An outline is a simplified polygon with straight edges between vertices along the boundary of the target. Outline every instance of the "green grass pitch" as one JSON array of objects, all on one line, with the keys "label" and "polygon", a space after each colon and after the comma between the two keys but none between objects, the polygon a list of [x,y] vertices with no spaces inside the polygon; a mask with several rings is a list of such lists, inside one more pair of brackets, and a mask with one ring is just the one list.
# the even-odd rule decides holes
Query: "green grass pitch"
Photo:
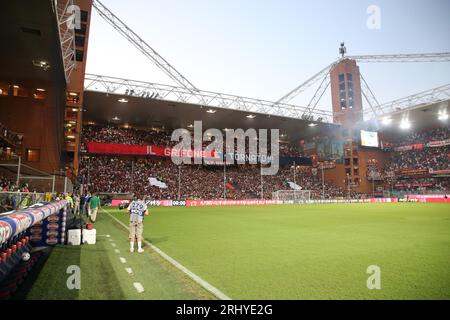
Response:
[{"label": "green grass pitch", "polygon": [[[450,299],[450,206],[446,204],[410,204],[351,204],[276,206],[232,207],[150,208],[151,216],[145,220],[145,238],[189,269],[234,299]],[[374,264],[381,268],[381,290],[368,290],[367,285],[367,267]],[[128,217],[126,212],[114,210],[113,215],[126,223]]]},{"label": "green grass pitch", "polygon": [[[187,268],[233,299],[450,299],[450,206],[446,204],[351,204],[227,207],[150,207],[150,216],[145,219],[145,238]],[[28,297],[30,299],[162,299],[211,299],[211,295],[166,262],[148,247],[143,255],[128,253],[127,231],[104,211],[95,226],[99,235],[97,246],[58,247],[50,258]],[[81,265],[83,273],[82,289],[74,295],[65,288],[65,266],[72,263]],[[381,290],[367,289],[367,268],[373,264],[381,268]],[[127,224],[127,211],[110,208],[108,213]],[[127,275],[119,261],[119,255],[127,258],[127,265],[135,271],[134,276]],[[137,294],[131,283],[135,281],[141,282],[146,290],[144,294]],[[110,234],[117,246],[113,248],[109,240],[100,235]],[[121,252],[118,256],[113,252],[117,247]]]}]

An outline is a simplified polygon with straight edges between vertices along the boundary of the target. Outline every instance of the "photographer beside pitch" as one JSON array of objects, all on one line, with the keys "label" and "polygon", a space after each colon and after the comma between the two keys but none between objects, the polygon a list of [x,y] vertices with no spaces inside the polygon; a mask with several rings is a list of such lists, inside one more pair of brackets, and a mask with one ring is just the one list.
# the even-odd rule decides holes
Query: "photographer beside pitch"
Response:
[{"label": "photographer beside pitch", "polygon": [[138,253],[145,252],[142,248],[143,221],[145,216],[149,215],[148,209],[146,204],[142,197],[136,197],[130,204],[127,209],[130,214],[130,222],[129,226],[130,236],[129,234],[130,242],[130,252],[134,252],[134,246],[135,240],[137,240],[138,248]]}]

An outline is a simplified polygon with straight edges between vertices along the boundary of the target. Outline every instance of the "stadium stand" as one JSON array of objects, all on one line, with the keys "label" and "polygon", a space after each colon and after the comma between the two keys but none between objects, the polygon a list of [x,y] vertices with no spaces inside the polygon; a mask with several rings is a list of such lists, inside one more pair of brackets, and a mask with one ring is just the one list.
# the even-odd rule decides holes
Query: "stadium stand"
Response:
[{"label": "stadium stand", "polygon": [[[134,193],[143,194],[153,199],[178,199],[178,186],[179,168],[169,160],[141,159],[136,161],[132,171],[132,160],[118,157],[100,156],[98,157],[86,157],[82,159],[80,173],[87,183],[88,189],[104,193]],[[224,192],[224,182],[223,167],[211,166],[190,165],[180,167],[181,183],[180,198],[185,199],[222,199]],[[232,166],[226,168],[227,199],[249,199],[261,197],[261,179],[259,166]],[[281,168],[276,176],[268,178],[263,178],[264,184],[264,198],[270,199],[274,191],[290,189],[288,182],[294,180],[292,168]],[[300,185],[304,190],[313,190],[312,198],[321,199],[322,183],[319,177],[315,177],[309,168],[296,172],[296,184]],[[325,198],[345,197],[346,192],[325,182]],[[167,188],[152,186],[149,181],[150,176],[166,184]]]},{"label": "stadium stand", "polygon": [[405,136],[398,136],[396,141],[387,144],[391,154],[390,160],[384,169],[383,177],[385,181],[385,186],[398,191],[411,192],[424,192],[428,191],[443,192],[448,191],[450,186],[448,176],[450,168],[449,156],[450,154],[450,129],[445,127],[411,133]]},{"label": "stadium stand", "polygon": [[[176,143],[171,141],[171,132],[148,130],[132,128],[123,128],[110,126],[90,125],[83,125],[81,145],[82,150],[86,150],[86,144],[89,142],[96,142],[133,145],[150,145],[166,147],[173,147]],[[279,152],[281,156],[298,157],[304,156],[300,149],[286,142],[280,144]]]},{"label": "stadium stand", "polygon": [[[106,193],[126,194],[131,193],[144,194],[153,199],[221,199],[224,195],[223,166],[184,166],[180,169],[169,160],[137,158],[110,156],[89,156],[82,159],[80,169],[80,175],[87,184],[88,189]],[[430,171],[449,170],[448,154],[450,146],[428,146],[429,142],[445,140],[449,137],[449,128],[437,128],[437,129],[412,133],[385,144],[383,148],[391,150],[391,156],[385,168],[380,168],[378,163],[368,163],[367,170],[371,172],[369,179],[384,180],[386,189],[405,191],[418,191],[428,189],[444,191],[449,189],[448,179],[430,176]],[[90,142],[113,143],[121,144],[173,146],[175,144],[170,141],[170,133],[161,131],[86,125],[83,130],[83,144]],[[228,199],[248,199],[261,197],[261,181],[260,170],[258,166],[245,165],[247,166],[231,166],[226,168],[226,195]],[[328,183],[323,184],[320,178],[313,174],[310,167],[297,172],[296,183],[304,190],[312,190],[312,199],[348,197],[349,193],[352,198],[360,198],[366,195],[336,187]],[[276,176],[269,179],[263,179],[264,198],[270,198],[273,192],[280,190],[289,190],[292,186],[288,183],[293,181],[293,169],[289,167],[282,167]],[[299,149],[289,144],[280,144],[280,155],[302,156],[303,154]],[[427,170],[427,174],[422,177],[402,175],[403,170]],[[150,177],[162,182],[165,187],[158,187],[149,182]],[[412,144],[416,147],[410,149],[405,147]],[[180,178],[180,190],[177,189]],[[417,151],[417,144],[422,146]]]},{"label": "stadium stand", "polygon": [[[86,157],[81,161],[80,170],[80,175],[84,181],[88,181],[88,189],[106,193],[135,193],[144,194],[153,199],[215,199],[222,199],[224,195],[224,179],[222,166],[184,166],[179,170],[170,160],[138,159],[135,163],[127,157]],[[83,127],[82,143],[85,147],[88,142],[94,142],[139,145],[155,145],[167,147],[175,145],[170,140],[170,133],[130,128],[105,127],[96,125],[87,125]],[[226,193],[228,199],[244,199],[261,198],[261,179],[259,166],[231,166],[226,169]],[[293,180],[293,170],[289,168],[281,168],[277,175],[269,179],[265,179],[263,188],[264,198],[270,199],[275,191],[285,189],[290,189],[289,179]],[[312,197],[317,199],[322,197],[322,184],[321,180],[313,176],[310,170],[304,170],[297,175],[297,183],[305,190],[313,190]],[[299,157],[304,155],[300,149],[288,143],[281,143],[280,148],[280,156]],[[326,198],[345,196],[345,191],[325,183]],[[150,177],[159,179],[167,184],[167,188],[160,188],[149,183]],[[181,173],[181,186],[180,195],[178,195],[178,177]]]},{"label": "stadium stand", "polygon": [[[448,208],[438,207],[406,206],[397,211],[397,202],[447,202],[450,185],[450,129],[446,127],[423,130],[427,126],[448,125],[448,84],[432,90],[434,99],[428,99],[425,91],[390,103],[372,105],[371,100],[378,101],[360,73],[358,62],[384,59],[410,62],[425,59],[450,61],[450,53],[347,56],[344,42],[339,49],[340,58],[276,102],[204,90],[195,86],[181,74],[120,19],[98,0],[3,1],[0,12],[2,47],[0,80],[0,300],[42,299],[178,299],[326,299],[445,298],[448,261],[445,255],[449,229],[441,215]],[[200,143],[188,151],[205,159],[204,164],[176,165],[169,157],[177,142],[171,141],[172,129],[197,127],[200,120],[203,129],[220,128],[222,133],[238,128],[278,130],[280,168],[274,176],[261,176],[262,164],[220,164],[225,152],[241,159],[249,155],[249,147],[199,156]],[[170,82],[157,84],[151,74],[145,82],[125,79],[86,73],[89,39],[114,39],[90,30],[91,18],[96,24],[99,17],[103,18],[164,72]],[[145,221],[151,224],[161,217],[162,226],[185,228],[151,230],[137,237],[140,254],[142,241],[146,252],[137,259],[128,252],[128,245],[143,228],[146,207],[140,203],[128,206],[129,200],[142,196],[149,200],[176,200],[172,201],[147,201],[148,206],[174,206],[172,215],[151,214]],[[393,265],[388,284],[380,295],[373,291],[365,297],[360,289],[371,281],[349,275],[349,269],[364,275],[367,264],[378,262]],[[309,93],[319,81],[320,85],[307,106],[296,105],[294,94]],[[130,61],[131,57],[108,54],[116,59],[109,69]],[[331,102],[322,110],[319,104],[329,86],[331,90]],[[230,211],[209,209],[202,206],[232,206]],[[128,238],[123,229],[129,221],[133,226]],[[380,202],[395,203],[380,213]],[[421,271],[408,273],[412,278],[404,282],[404,270]],[[265,96],[270,97],[273,91],[268,81]],[[400,118],[409,124],[397,131]],[[381,126],[385,119],[394,124],[390,128]],[[244,201],[182,201],[223,199]],[[2,312],[10,310],[18,314],[19,309],[3,307]],[[388,256],[379,256],[385,247]],[[379,138],[386,138],[379,149]],[[418,198],[428,192],[432,197]],[[366,253],[375,253],[375,260]]]},{"label": "stadium stand", "polygon": [[413,150],[401,152],[397,152],[391,157],[391,161],[389,165],[386,169],[388,171],[395,171],[413,169],[423,169],[444,170],[448,169],[448,154],[450,151],[449,145],[444,147],[428,148],[421,150]]},{"label": "stadium stand", "polygon": [[97,142],[121,144],[138,145],[147,145],[170,146],[174,144],[170,140],[170,135],[166,132],[151,130],[146,130],[131,128],[122,128],[109,126],[85,125],[82,132],[82,143],[84,146],[88,142]]},{"label": "stadium stand", "polygon": [[399,134],[394,136],[392,140],[390,144],[396,147],[407,145],[409,144],[426,143],[433,141],[449,139],[450,135],[450,129],[446,127],[438,127],[440,128],[435,128],[413,132],[406,135]]}]

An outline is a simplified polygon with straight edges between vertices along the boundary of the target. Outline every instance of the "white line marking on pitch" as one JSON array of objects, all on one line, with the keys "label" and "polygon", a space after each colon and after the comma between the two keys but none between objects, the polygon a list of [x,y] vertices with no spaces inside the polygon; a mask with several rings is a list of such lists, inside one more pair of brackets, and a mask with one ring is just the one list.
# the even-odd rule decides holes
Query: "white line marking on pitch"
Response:
[{"label": "white line marking on pitch", "polygon": [[137,291],[138,293],[142,293],[144,292],[144,288],[141,283],[137,282],[133,283],[133,285]]},{"label": "white line marking on pitch", "polygon": [[115,249],[115,253],[119,254],[120,252],[120,250],[119,249]]},{"label": "white line marking on pitch", "polygon": [[116,244],[115,243],[111,243],[112,247],[116,247]]},{"label": "white line marking on pitch", "polygon": [[122,264],[125,264],[126,263],[126,259],[122,257],[120,257],[120,260]]},{"label": "white line marking on pitch", "polygon": [[[218,289],[207,282],[182,265],[174,259],[169,256],[164,252],[149,242],[144,239],[144,243],[154,250],[156,252],[163,258],[185,274],[194,281],[219,299],[222,300],[231,300],[231,298],[226,295]],[[119,220],[108,212],[102,208],[102,211],[106,212],[108,215],[127,230],[130,229],[126,225]]]},{"label": "white line marking on pitch", "polygon": [[125,268],[126,272],[131,275],[133,274],[133,272],[132,268]]}]

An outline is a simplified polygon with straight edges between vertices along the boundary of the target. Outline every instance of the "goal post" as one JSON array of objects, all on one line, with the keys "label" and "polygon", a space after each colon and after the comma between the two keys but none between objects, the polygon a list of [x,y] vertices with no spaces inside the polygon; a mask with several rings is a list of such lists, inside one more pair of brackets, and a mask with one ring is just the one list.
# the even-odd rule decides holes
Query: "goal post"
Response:
[{"label": "goal post", "polygon": [[291,201],[310,201],[311,199],[311,190],[278,190],[272,194],[272,200]]}]

